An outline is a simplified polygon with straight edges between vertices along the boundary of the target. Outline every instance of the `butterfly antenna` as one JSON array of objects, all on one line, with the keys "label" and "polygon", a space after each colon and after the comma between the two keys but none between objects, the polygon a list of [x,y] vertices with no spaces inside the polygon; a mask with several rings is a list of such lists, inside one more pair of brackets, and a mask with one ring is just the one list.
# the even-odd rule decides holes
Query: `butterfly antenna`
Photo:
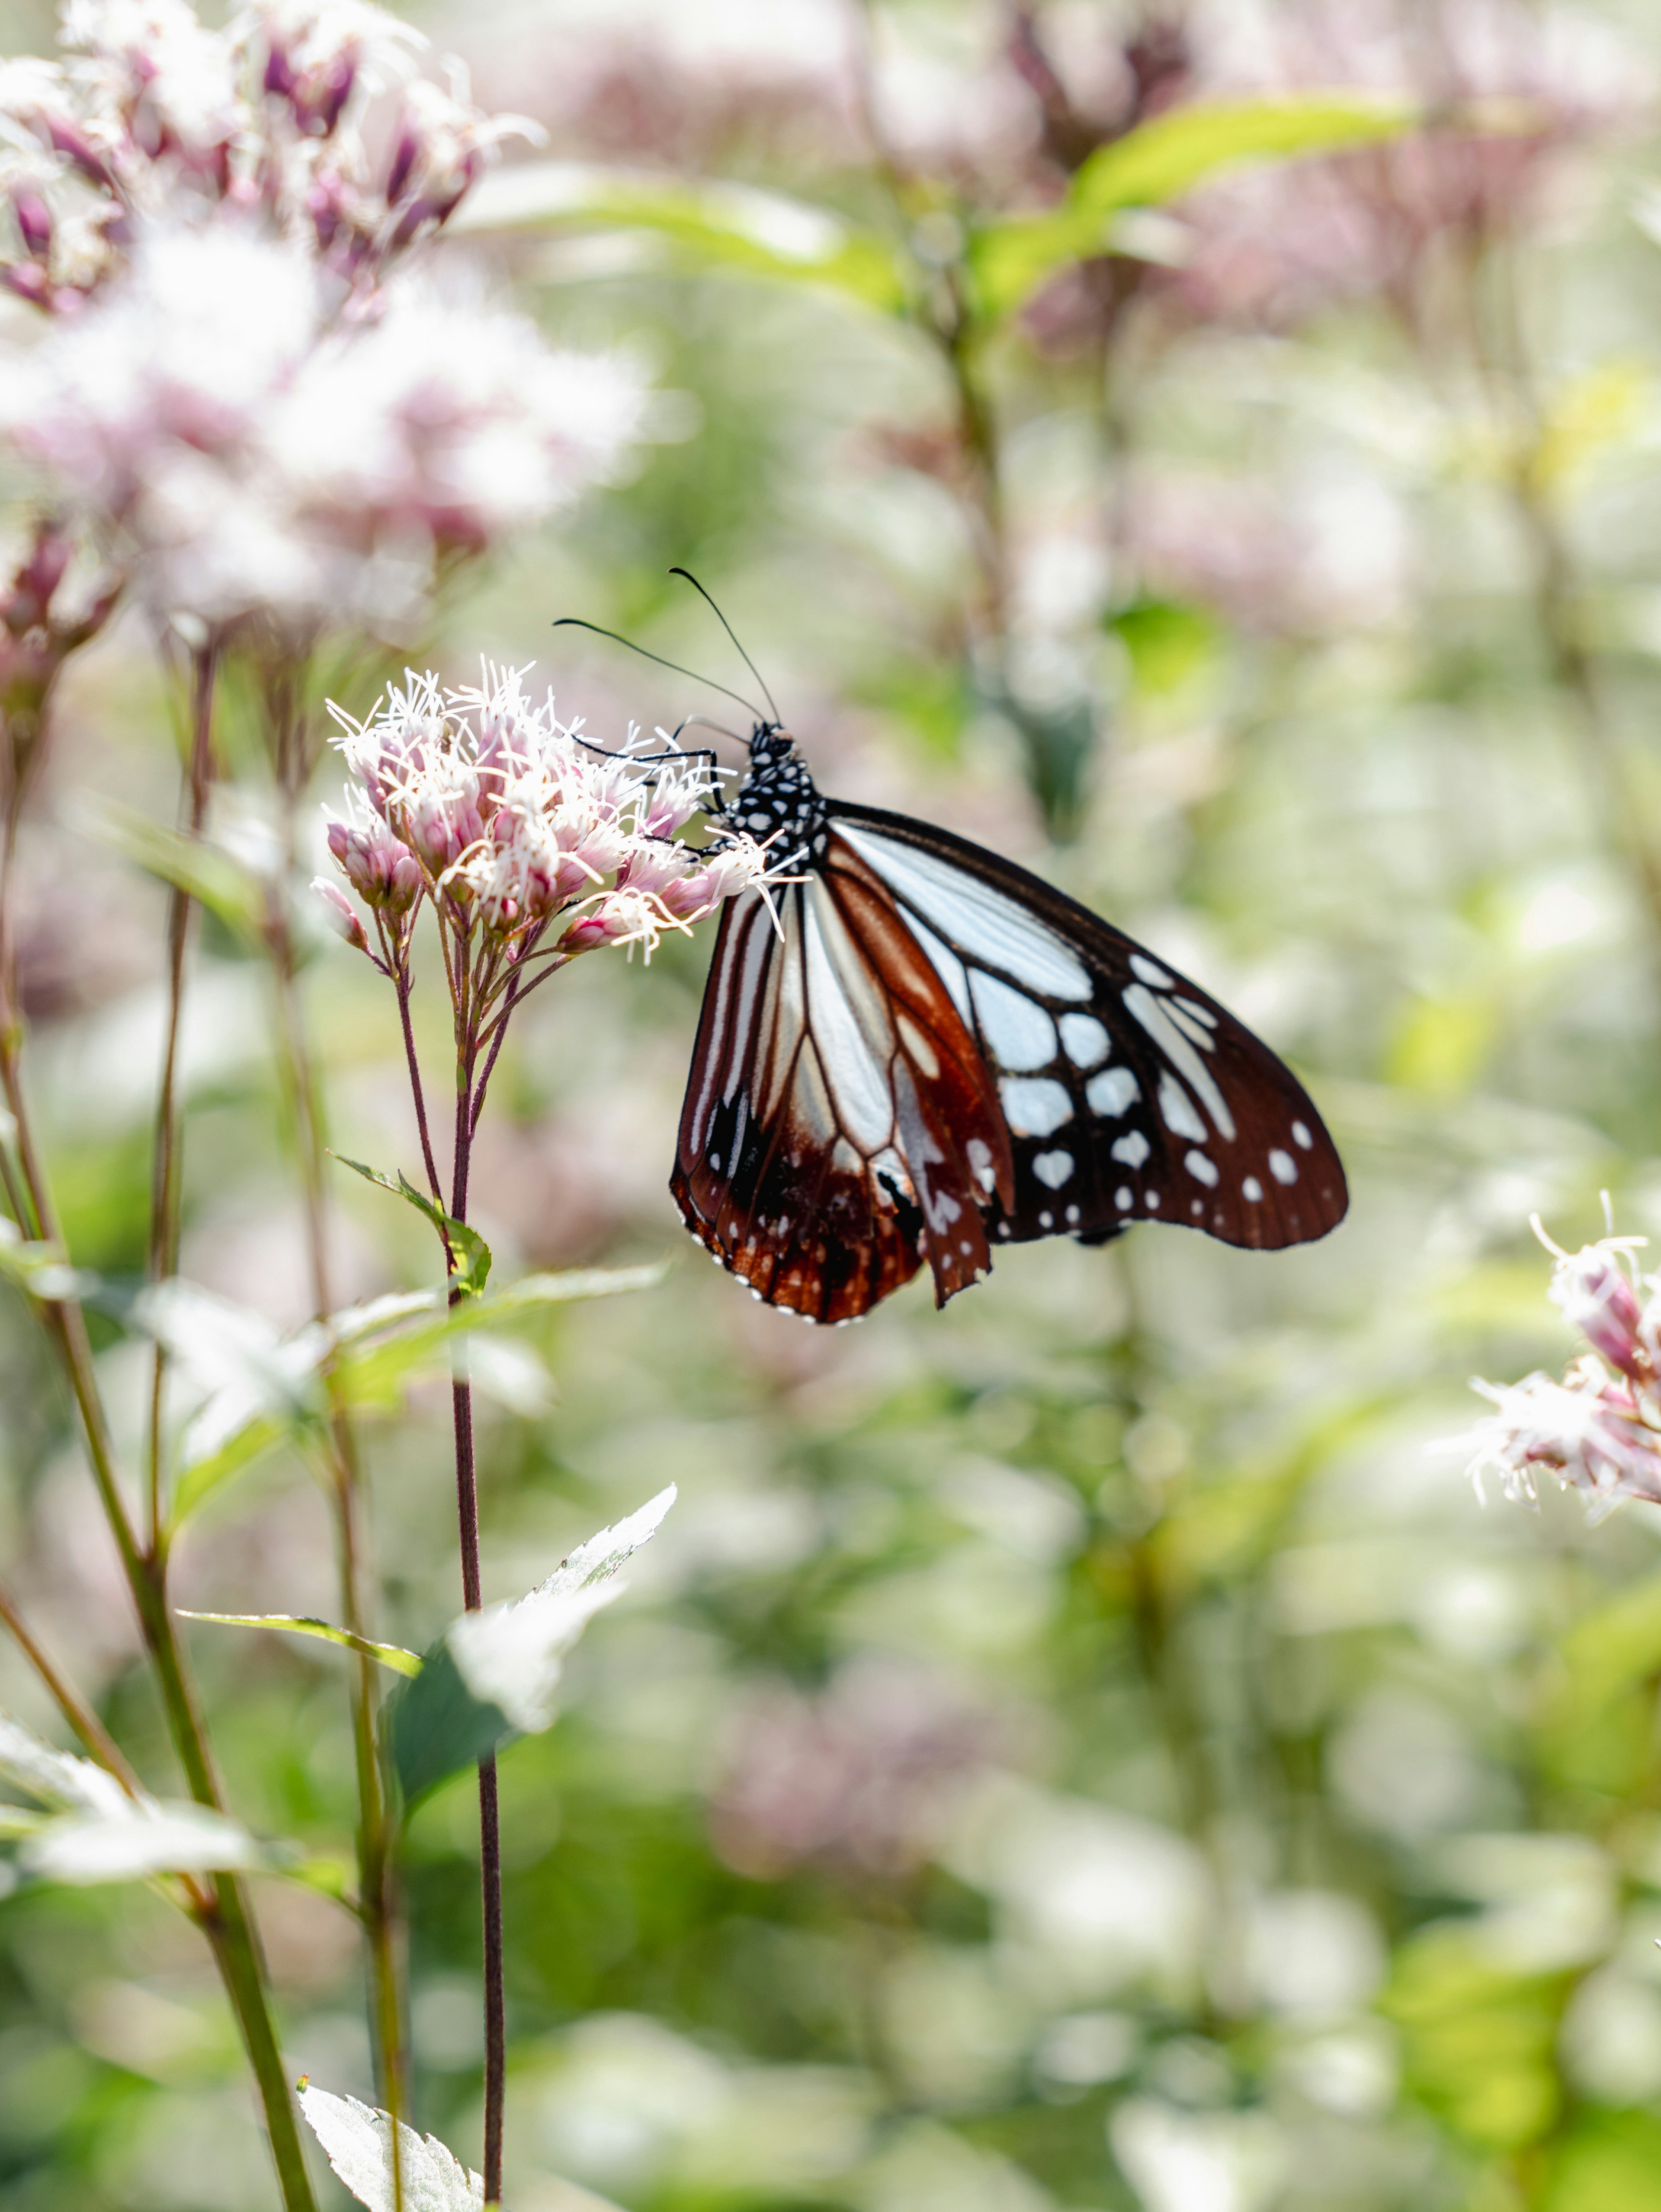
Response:
[{"label": "butterfly antenna", "polygon": [[697,674],[652,652],[618,633],[578,617],[561,617],[555,620],[552,627],[570,626],[580,627],[623,646],[627,649],[696,683],[703,684],[741,704],[756,721],[763,719],[751,702],[728,687]]},{"label": "butterfly antenna", "polygon": [[672,566],[668,574],[680,577],[690,583],[709,604],[760,688],[771,710],[776,726],[782,726],[782,719],[769,688],[713,597],[691,573],[680,566]]}]

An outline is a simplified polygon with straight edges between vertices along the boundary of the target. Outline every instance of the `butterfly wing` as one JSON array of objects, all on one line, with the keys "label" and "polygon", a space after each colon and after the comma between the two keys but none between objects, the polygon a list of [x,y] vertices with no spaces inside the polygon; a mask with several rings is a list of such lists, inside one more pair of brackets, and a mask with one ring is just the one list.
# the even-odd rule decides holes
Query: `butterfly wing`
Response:
[{"label": "butterfly wing", "polygon": [[876,874],[834,834],[823,865],[779,895],[779,928],[759,896],[727,907],[706,989],[671,1186],[690,1230],[761,1298],[822,1322],[855,1318],[910,1278],[927,1255],[941,1302],[990,1266],[983,1208],[1013,1206],[1018,1185],[995,1080],[941,978]]},{"label": "butterfly wing", "polygon": [[1015,1170],[1013,1204],[1000,1198],[987,1206],[994,1241],[1022,1241],[1068,1231],[1096,1242],[1141,1218],[1163,1218],[1254,1249],[1276,1249],[1323,1237],[1344,1217],[1348,1194],[1336,1150],[1305,1091],[1277,1057],[1221,1006],[1080,904],[1001,857],[912,818],[836,801],[830,810],[837,834],[889,892],[967,1024],[995,1080]]}]

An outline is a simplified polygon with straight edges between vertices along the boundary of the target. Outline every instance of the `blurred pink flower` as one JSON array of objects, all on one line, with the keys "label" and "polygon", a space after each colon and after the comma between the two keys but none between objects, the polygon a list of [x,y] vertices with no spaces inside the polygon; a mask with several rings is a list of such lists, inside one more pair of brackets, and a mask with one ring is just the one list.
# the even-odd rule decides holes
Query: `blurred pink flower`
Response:
[{"label": "blurred pink flower", "polygon": [[305,249],[262,234],[229,214],[199,228],[146,227],[126,270],[30,352],[0,357],[0,420],[69,503],[104,528],[131,563],[137,588],[157,613],[218,628],[257,613],[301,635],[353,626],[398,636],[421,619],[442,556],[483,551],[608,477],[643,428],[647,394],[629,360],[551,351],[527,320],[473,302],[450,306],[423,280],[401,277],[382,287],[359,317],[340,319],[327,276]]},{"label": "blurred pink flower", "polygon": [[736,1871],[756,1879],[775,1879],[797,1866],[816,1863],[854,1875],[891,1881],[910,1874],[928,1860],[966,1784],[995,1756],[1000,1732],[986,1705],[935,1674],[895,1661],[869,1659],[851,1663],[817,1697],[780,1687],[759,1696],[736,1722],[710,1804],[710,1825],[717,1850]]},{"label": "blurred pink flower", "polygon": [[713,801],[716,782],[705,760],[632,729],[616,752],[593,744],[556,715],[551,692],[539,705],[525,696],[521,672],[485,665],[482,684],[446,692],[434,675],[411,676],[365,723],[331,707],[342,733],[337,742],[352,774],[344,815],[330,818],[328,840],[338,865],[369,907],[386,965],[395,969],[405,955],[416,906],[423,896],[467,938],[477,922],[489,955],[505,950],[512,962],[528,957],[557,921],[564,925],[548,949],[557,966],[585,950],[642,944],[648,957],[666,929],[685,929],[737,892],[764,884],[768,856],[747,834],[727,837],[708,851],[679,842],[679,832]]},{"label": "blurred pink flower", "polygon": [[1381,0],[1321,0],[1321,5],[1267,17],[1220,7],[1196,26],[1206,93],[1341,85],[1416,100],[1443,118],[1393,144],[1246,172],[1196,193],[1183,207],[1189,240],[1183,267],[1154,277],[1155,287],[1180,311],[1199,319],[1287,328],[1335,301],[1383,295],[1414,319],[1413,289],[1427,252],[1448,236],[1478,243],[1536,220],[1573,149],[1640,125],[1653,93],[1646,69],[1612,24],[1569,9],[1530,7],[1523,0],[1450,0],[1421,15]]},{"label": "blurred pink flower", "polygon": [[422,34],[368,0],[255,0],[222,30],[204,24],[186,0],[64,0],[59,62],[33,57],[0,65],[0,179],[16,234],[9,252],[0,240],[0,272],[12,290],[46,308],[65,311],[120,267],[148,224],[194,222],[220,206],[253,215],[360,290],[372,289],[399,254],[445,223],[507,136],[536,134],[521,118],[488,116],[471,104],[459,64],[451,64],[445,84],[419,74]]},{"label": "blurred pink flower", "polygon": [[1561,1383],[1537,1371],[1513,1385],[1497,1386],[1478,1379],[1471,1386],[1497,1407],[1460,1441],[1473,1450],[1468,1470],[1482,1495],[1482,1476],[1490,1468],[1500,1474],[1506,1498],[1534,1502],[1540,1470],[1589,1494],[1593,1522],[1603,1518],[1626,1498],[1661,1504],[1661,1391],[1656,1353],[1661,1339],[1661,1279],[1639,1276],[1632,1255],[1646,1240],[1610,1236],[1570,1255],[1549,1243],[1536,1217],[1533,1227],[1557,1259],[1549,1295],[1595,1348],[1571,1363]]}]

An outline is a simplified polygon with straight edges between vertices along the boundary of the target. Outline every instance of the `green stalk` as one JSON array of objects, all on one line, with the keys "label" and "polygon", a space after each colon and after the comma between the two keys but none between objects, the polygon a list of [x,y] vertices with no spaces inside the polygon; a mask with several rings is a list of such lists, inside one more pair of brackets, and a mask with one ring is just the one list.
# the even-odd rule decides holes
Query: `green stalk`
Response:
[{"label": "green stalk", "polygon": [[[369,1964],[371,2024],[380,2094],[394,2124],[409,2106],[391,1810],[376,1747],[380,1684],[376,1662],[359,1653],[352,1662],[351,1713],[359,1814],[357,1850],[360,1906]],[[323,1322],[335,1309],[328,1254],[322,1121],[286,911],[275,903],[267,933],[279,1008],[280,1049],[294,1127],[315,1312]],[[360,1638],[373,1632],[362,1589],[362,1471],[350,1414],[332,1363],[324,1369],[331,1409],[325,1458],[335,1510],[338,1579],[344,1626]],[[403,2212],[402,2145],[396,2124],[392,2128],[394,2212]]]},{"label": "green stalk", "polygon": [[[42,1302],[43,1316],[58,1350],[79,1414],[91,1470],[149,1653],[173,1742],[193,1798],[219,1812],[225,1808],[165,1595],[165,1548],[141,1551],[121,1491],[82,1310],[73,1298]],[[210,1905],[201,1917],[234,2013],[260,2094],[285,2212],[317,2212],[288,2081],[271,2019],[267,1979],[240,1878],[222,1873],[213,1879]],[[13,1120],[17,1160],[32,1229],[45,1239],[61,1243],[61,1230],[35,1138],[21,1074],[22,1020],[17,997],[10,896],[21,794],[14,781],[7,785],[4,826],[0,830],[0,1091]]]},{"label": "green stalk", "polygon": [[[326,1326],[336,1304],[329,1255],[324,1117],[318,1073],[311,1050],[289,915],[287,885],[295,871],[297,812],[312,767],[303,686],[292,660],[271,667],[264,690],[267,738],[283,811],[285,878],[271,894],[265,934],[278,1002],[279,1062],[293,1128],[315,1317]],[[393,2124],[391,2133],[394,2212],[405,2212],[405,2179],[399,2125],[410,2104],[392,1804],[379,1753],[380,1676],[376,1663],[361,1652],[350,1662],[350,1709],[359,1812],[356,1838],[359,1904],[368,1966],[370,2027],[379,2094]],[[364,1485],[351,1412],[331,1359],[323,1367],[329,1402],[328,1441],[322,1455],[335,1512],[338,1584],[343,1625],[359,1638],[372,1632],[371,1607],[365,1596]]]}]

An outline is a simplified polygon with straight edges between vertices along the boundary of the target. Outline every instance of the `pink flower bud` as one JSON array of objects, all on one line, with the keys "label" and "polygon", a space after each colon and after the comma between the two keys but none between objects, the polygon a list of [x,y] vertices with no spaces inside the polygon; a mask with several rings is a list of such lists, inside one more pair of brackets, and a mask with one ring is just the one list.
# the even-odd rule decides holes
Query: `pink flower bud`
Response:
[{"label": "pink flower bud", "polygon": [[313,878],[312,888],[322,897],[330,922],[350,946],[367,953],[369,948],[362,923],[350,902],[338,887],[321,878]]},{"label": "pink flower bud", "polygon": [[408,912],[420,896],[423,878],[417,859],[382,821],[373,819],[366,824],[331,820],[326,834],[331,852],[354,889],[372,907],[386,908],[394,913]]},{"label": "pink flower bud", "polygon": [[593,911],[584,915],[569,927],[559,940],[559,949],[569,956],[602,948],[616,941],[611,925],[603,912]]},{"label": "pink flower bud", "polygon": [[1583,1248],[1579,1252],[1559,1258],[1549,1293],[1570,1322],[1605,1360],[1629,1376],[1639,1376],[1648,1363],[1640,1339],[1642,1316],[1637,1294],[1615,1249],[1607,1242]]},{"label": "pink flower bud", "polygon": [[42,262],[48,258],[53,235],[53,222],[48,205],[40,195],[25,188],[14,188],[11,197],[14,213],[21,236],[29,252]]}]

